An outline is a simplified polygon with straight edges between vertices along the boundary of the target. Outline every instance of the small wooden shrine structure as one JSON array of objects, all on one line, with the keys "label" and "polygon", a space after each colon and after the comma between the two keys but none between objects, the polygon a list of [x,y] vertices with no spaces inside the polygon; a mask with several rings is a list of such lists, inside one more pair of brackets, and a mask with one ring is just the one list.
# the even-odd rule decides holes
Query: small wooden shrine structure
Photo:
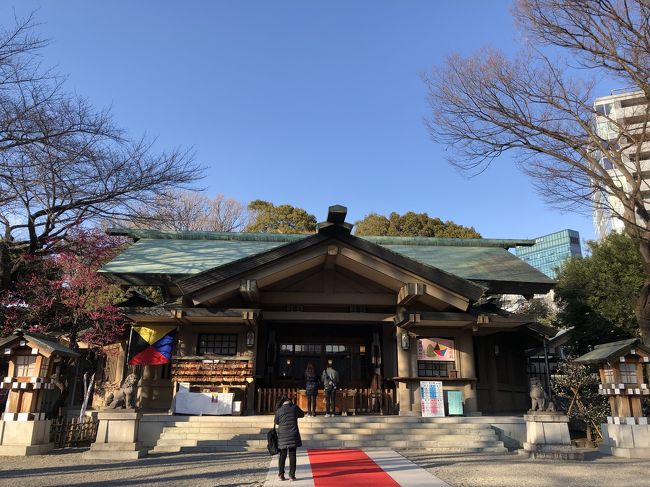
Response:
[{"label": "small wooden shrine structure", "polygon": [[20,455],[43,454],[53,447],[49,440],[51,420],[46,419],[44,408],[46,394],[53,388],[52,377],[55,357],[78,357],[77,353],[48,337],[41,335],[18,331],[0,342],[0,353],[9,356],[8,374],[3,379],[0,388],[9,390],[6,406],[0,422],[0,455]]},{"label": "small wooden shrine structure", "polygon": [[650,349],[641,343],[639,338],[625,340],[598,345],[592,351],[574,360],[578,363],[598,365],[600,378],[599,393],[608,397],[612,416],[607,416],[607,424],[602,425],[603,442],[600,447],[601,451],[618,456],[641,458],[650,458],[650,433],[648,429],[648,419],[643,413],[641,397],[650,394],[647,382],[644,378],[644,365],[650,364]]}]

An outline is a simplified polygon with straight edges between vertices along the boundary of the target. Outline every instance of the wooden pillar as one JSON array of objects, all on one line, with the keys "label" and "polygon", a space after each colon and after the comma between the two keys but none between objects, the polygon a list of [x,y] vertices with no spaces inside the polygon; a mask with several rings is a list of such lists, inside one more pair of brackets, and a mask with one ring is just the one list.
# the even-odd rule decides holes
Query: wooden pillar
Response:
[{"label": "wooden pillar", "polygon": [[616,417],[621,415],[618,414],[618,410],[616,396],[610,395],[608,398],[612,417]]},{"label": "wooden pillar", "polygon": [[407,333],[402,327],[396,327],[396,332],[397,338],[396,342],[397,352],[397,376],[403,379],[397,383],[397,398],[400,408],[399,415],[408,415],[412,414],[413,404],[412,394],[409,388],[407,378],[413,377],[412,372],[410,350],[403,350],[401,343],[401,337],[403,333]]},{"label": "wooden pillar", "polygon": [[641,401],[639,396],[630,396],[631,408],[632,416],[637,418],[639,417],[643,417],[643,411],[641,405]]},{"label": "wooden pillar", "polygon": [[[460,333],[457,337],[457,342],[456,346],[458,355],[457,362],[459,369],[459,378],[472,379],[476,378],[475,362],[473,340],[473,335],[468,331]],[[463,388],[464,402],[464,410],[465,414],[469,414],[478,413],[478,407],[476,386],[476,382],[472,381]]]}]

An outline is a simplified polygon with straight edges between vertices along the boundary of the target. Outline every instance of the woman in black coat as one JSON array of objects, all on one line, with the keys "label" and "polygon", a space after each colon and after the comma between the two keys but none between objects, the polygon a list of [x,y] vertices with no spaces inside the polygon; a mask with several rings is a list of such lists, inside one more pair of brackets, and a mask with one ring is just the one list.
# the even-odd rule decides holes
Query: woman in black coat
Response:
[{"label": "woman in black coat", "polygon": [[286,480],[284,475],[286,458],[289,455],[290,464],[289,469],[289,480],[296,480],[295,474],[296,468],[296,449],[302,445],[297,419],[304,417],[304,412],[290,401],[287,396],[282,396],[279,400],[274,422],[278,425],[279,470],[279,476],[280,480]]},{"label": "woman in black coat", "polygon": [[318,393],[318,378],[315,371],[314,365],[310,362],[307,366],[305,373],[305,393],[307,398],[308,404],[308,408],[307,417],[315,417],[316,407],[316,401]]}]

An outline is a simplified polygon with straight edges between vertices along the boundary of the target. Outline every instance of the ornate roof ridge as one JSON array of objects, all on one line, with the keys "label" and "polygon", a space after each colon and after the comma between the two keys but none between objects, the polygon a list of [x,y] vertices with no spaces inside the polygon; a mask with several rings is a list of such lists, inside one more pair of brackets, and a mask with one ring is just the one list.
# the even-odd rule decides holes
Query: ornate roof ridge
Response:
[{"label": "ornate roof ridge", "polygon": [[[291,234],[269,233],[239,232],[182,231],[166,231],[147,229],[110,228],[106,231],[110,235],[131,237],[135,240],[146,239],[171,240],[206,240],[237,241],[284,242],[294,242],[308,237],[314,234]],[[379,245],[435,246],[470,247],[493,247],[506,249],[521,246],[531,246],[535,244],[535,239],[490,239],[426,237],[374,236],[359,236],[357,237]]]}]

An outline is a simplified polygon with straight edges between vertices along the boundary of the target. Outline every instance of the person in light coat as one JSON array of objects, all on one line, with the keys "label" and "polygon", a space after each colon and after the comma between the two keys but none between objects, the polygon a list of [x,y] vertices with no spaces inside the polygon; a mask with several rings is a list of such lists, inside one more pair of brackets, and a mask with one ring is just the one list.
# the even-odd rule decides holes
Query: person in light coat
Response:
[{"label": "person in light coat", "polygon": [[325,417],[329,417],[335,415],[336,390],[338,386],[339,378],[338,372],[333,368],[331,359],[329,359],[327,368],[322,373],[322,381],[325,393],[326,411]]}]

